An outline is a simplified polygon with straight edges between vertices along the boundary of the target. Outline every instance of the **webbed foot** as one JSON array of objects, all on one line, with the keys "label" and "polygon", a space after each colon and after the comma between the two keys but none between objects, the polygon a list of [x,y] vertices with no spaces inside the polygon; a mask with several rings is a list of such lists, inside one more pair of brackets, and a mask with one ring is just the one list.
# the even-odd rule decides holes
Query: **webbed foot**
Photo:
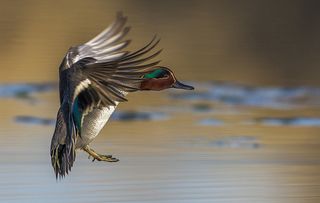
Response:
[{"label": "webbed foot", "polygon": [[83,147],[82,149],[89,154],[89,157],[87,158],[93,157],[93,160],[92,161],[98,160],[99,161],[113,162],[117,162],[120,160],[111,156],[113,155],[103,155],[96,152],[87,145],[88,146]]}]

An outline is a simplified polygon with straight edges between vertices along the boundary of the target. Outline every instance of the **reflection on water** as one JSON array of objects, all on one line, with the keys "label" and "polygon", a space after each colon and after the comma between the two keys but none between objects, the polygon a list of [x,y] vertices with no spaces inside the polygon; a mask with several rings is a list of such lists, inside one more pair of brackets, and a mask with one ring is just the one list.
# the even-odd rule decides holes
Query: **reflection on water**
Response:
[{"label": "reflection on water", "polygon": [[192,92],[174,93],[171,94],[171,98],[175,99],[209,101],[213,101],[220,102],[233,105],[240,105],[271,108],[279,109],[299,107],[304,107],[314,105],[320,106],[320,88],[304,87],[258,87],[250,86],[228,83],[224,83],[218,82],[220,83],[205,84],[205,83],[201,85],[202,91],[196,93]]},{"label": "reflection on water", "polygon": [[[119,121],[127,121],[125,122],[132,121],[149,121],[164,120],[168,119],[168,115],[162,112],[151,112],[131,111],[118,111],[113,113],[110,120]],[[55,123],[55,119],[43,118],[41,118],[33,116],[25,116],[19,115],[14,118],[15,122],[23,124],[38,125],[54,125]]]},{"label": "reflection on water", "polygon": [[198,104],[194,104],[193,107],[194,111],[199,112],[207,112],[212,110],[211,106],[209,104],[203,103],[196,103]]},{"label": "reflection on water", "polygon": [[257,138],[252,136],[229,136],[225,137],[218,137],[214,139],[210,139],[205,137],[200,137],[189,140],[183,141],[185,142],[184,144],[190,147],[197,147],[201,148],[205,147],[214,148],[232,148],[253,149],[257,149],[261,147],[261,145]]},{"label": "reflection on water", "polygon": [[24,124],[39,125],[54,125],[55,123],[55,119],[39,118],[31,116],[16,116],[15,118],[15,122]]},{"label": "reflection on water", "polygon": [[260,118],[256,119],[257,122],[262,124],[265,125],[270,125],[279,126],[283,125],[294,126],[319,127],[320,127],[320,118],[305,118],[301,117],[283,118],[273,118],[269,117],[271,118]]},{"label": "reflection on water", "polygon": [[[50,164],[49,145],[54,125],[54,115],[56,110],[52,106],[57,100],[57,93],[50,88],[33,90],[33,97],[42,101],[35,104],[16,102],[16,97],[2,98],[0,102],[5,105],[9,103],[5,116],[0,117],[5,126],[0,132],[3,137],[0,152],[6,156],[0,156],[0,161],[7,164],[0,167],[0,177],[3,182],[0,192],[1,200],[8,202],[35,201],[56,202],[56,196],[63,198],[63,202],[190,202],[280,202],[292,202],[291,196],[299,200],[309,196],[316,196],[320,187],[318,179],[319,152],[317,147],[319,120],[316,116],[319,110],[318,105],[295,109],[289,108],[266,111],[265,106],[253,106],[248,108],[241,103],[231,107],[228,100],[209,100],[205,97],[181,100],[180,96],[172,97],[173,91],[158,93],[145,93],[133,94],[129,105],[122,107],[112,116],[112,120],[93,144],[97,151],[112,154],[121,160],[118,164],[91,162],[84,153],[79,152],[75,166],[70,175],[57,183]],[[146,103],[139,103],[142,94],[151,94],[153,97],[145,97]],[[309,95],[308,102],[317,103],[316,95]],[[284,102],[288,104],[295,103],[295,97],[289,97]],[[269,88],[251,87],[259,90],[262,96],[264,90],[268,93]],[[220,87],[215,85],[205,91],[212,92]],[[203,89],[199,88],[193,95],[203,94]],[[51,112],[38,115],[44,108]],[[7,89],[9,95],[13,95],[16,90]],[[193,82],[197,88],[205,84]],[[244,87],[233,85],[236,90]],[[307,106],[303,101],[299,107]],[[283,88],[272,87],[276,91]],[[178,95],[186,95],[182,90]],[[19,109],[26,115],[21,116]]]},{"label": "reflection on water", "polygon": [[118,112],[114,112],[111,117],[112,120],[125,121],[146,121],[159,120],[163,120],[168,119],[168,115],[162,112],[147,112],[129,111],[116,111]]},{"label": "reflection on water", "polygon": [[35,93],[43,92],[55,90],[57,89],[57,85],[54,83],[45,83],[33,84],[29,84],[25,83],[27,84],[0,84],[0,98],[2,97],[6,97],[25,98],[29,98],[30,96],[30,94]]},{"label": "reflection on water", "polygon": [[224,124],[224,122],[220,120],[216,119],[203,119],[198,122],[200,125],[209,126],[219,126]]},{"label": "reflection on water", "polygon": [[[0,98],[1,111],[0,120],[0,181],[0,202],[10,203],[27,202],[64,202],[68,203],[97,202],[213,203],[217,202],[244,203],[320,203],[320,167],[319,124],[320,112],[319,61],[319,3],[306,1],[275,2],[267,1],[182,1],[107,1],[68,1],[64,2],[48,1],[5,1],[0,8],[1,71]],[[113,18],[118,9],[128,15],[132,31],[129,36],[134,39],[130,48],[135,49],[146,42],[157,32],[162,39],[161,44],[164,50],[161,56],[164,65],[169,65],[181,80],[192,81],[197,91],[189,92],[173,90],[161,92],[142,92],[129,95],[129,102],[120,104],[117,112],[91,146],[100,153],[111,154],[121,160],[117,163],[91,162],[83,152],[79,152],[71,174],[61,181],[56,181],[50,162],[49,147],[59,102],[57,86],[57,68],[64,53],[71,46],[88,40],[107,25]],[[209,82],[218,80],[229,82]]]},{"label": "reflection on water", "polygon": [[237,136],[235,137],[232,136],[228,137],[212,141],[211,140],[211,145],[215,147],[220,147],[225,148],[223,147],[238,148],[248,148],[255,149],[260,147],[260,145],[258,141],[257,141],[255,137],[247,136]]}]

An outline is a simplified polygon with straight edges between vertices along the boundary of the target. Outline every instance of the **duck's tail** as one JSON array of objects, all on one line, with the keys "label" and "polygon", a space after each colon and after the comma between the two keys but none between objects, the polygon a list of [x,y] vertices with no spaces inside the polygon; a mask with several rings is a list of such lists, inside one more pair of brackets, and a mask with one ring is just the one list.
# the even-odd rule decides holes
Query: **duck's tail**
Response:
[{"label": "duck's tail", "polygon": [[52,138],[51,145],[50,153],[51,157],[51,162],[57,179],[58,177],[63,178],[71,169],[75,160],[76,155],[73,142],[71,145],[67,135],[67,126],[61,109],[59,109],[57,117],[56,126],[54,134]]},{"label": "duck's tail", "polygon": [[51,150],[51,162],[55,172],[56,178],[62,178],[70,171],[73,164],[73,162],[70,164],[68,156],[67,149],[65,144],[60,145],[59,143],[58,145],[55,149]]}]

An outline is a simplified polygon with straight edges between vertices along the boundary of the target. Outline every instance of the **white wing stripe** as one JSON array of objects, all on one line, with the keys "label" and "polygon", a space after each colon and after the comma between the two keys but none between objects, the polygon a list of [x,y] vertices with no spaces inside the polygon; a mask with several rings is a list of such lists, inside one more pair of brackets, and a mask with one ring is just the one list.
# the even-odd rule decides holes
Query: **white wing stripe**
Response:
[{"label": "white wing stripe", "polygon": [[79,83],[80,84],[76,86],[73,100],[77,97],[80,92],[85,89],[88,88],[91,83],[92,82],[88,79],[86,79],[82,81]]}]

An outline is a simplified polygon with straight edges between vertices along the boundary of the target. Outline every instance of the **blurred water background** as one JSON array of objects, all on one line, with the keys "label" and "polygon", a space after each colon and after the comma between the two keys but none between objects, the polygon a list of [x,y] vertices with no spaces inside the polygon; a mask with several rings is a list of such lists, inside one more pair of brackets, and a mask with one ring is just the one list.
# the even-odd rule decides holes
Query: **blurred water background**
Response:
[{"label": "blurred water background", "polygon": [[[214,203],[218,202],[269,203],[320,203],[320,56],[320,17],[318,1],[247,1],[168,1],[127,0],[61,1],[18,1],[0,0],[0,110],[0,202],[12,203],[21,202],[119,202]],[[97,151],[112,154],[121,160],[117,163],[91,162],[83,152],[78,153],[76,162],[70,175],[61,181],[56,181],[50,162],[49,148],[59,102],[57,89],[58,67],[69,46],[86,42],[107,26],[114,19],[116,11],[123,11],[129,18],[128,24],[132,26],[129,36],[133,41],[128,49],[133,50],[144,45],[156,34],[161,37],[160,47],[165,49],[161,54],[162,64],[172,68],[180,80],[195,86],[196,90],[192,92],[169,90],[161,92],[140,92],[129,95],[129,102],[121,104],[112,119],[92,144]]]}]

